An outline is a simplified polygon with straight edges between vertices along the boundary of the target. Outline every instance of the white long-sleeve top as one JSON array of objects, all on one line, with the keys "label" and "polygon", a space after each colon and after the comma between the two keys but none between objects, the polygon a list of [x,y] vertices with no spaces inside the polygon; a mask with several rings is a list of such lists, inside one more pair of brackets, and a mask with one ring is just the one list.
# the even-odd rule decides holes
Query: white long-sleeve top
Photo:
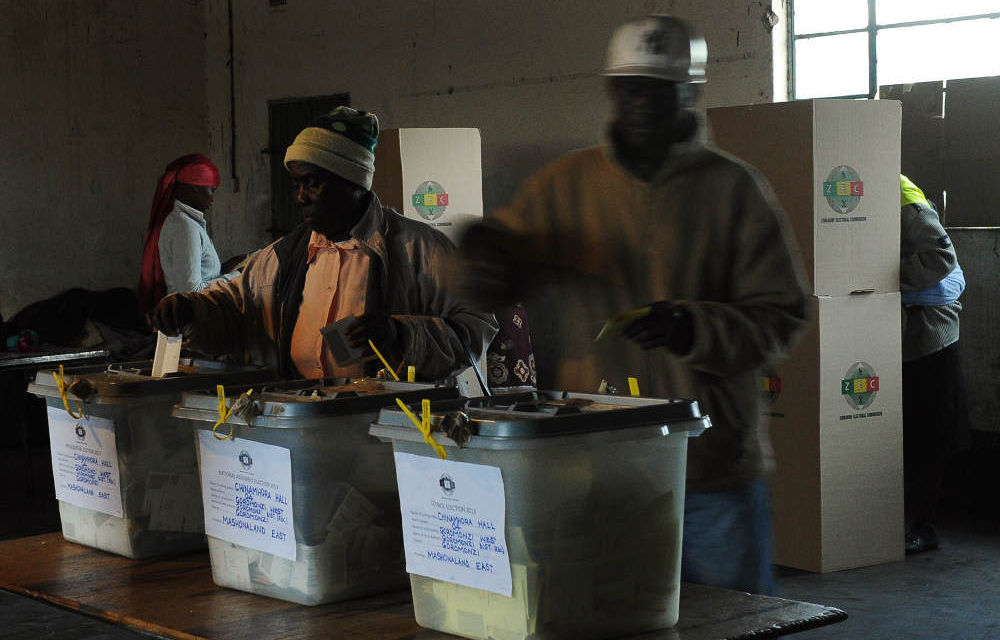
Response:
[{"label": "white long-sleeve top", "polygon": [[216,250],[208,235],[204,213],[179,201],[175,200],[173,209],[163,223],[158,243],[160,262],[163,270],[167,294],[182,292],[203,290],[213,281],[221,279],[228,280],[236,276],[237,272],[221,274],[221,263]]}]

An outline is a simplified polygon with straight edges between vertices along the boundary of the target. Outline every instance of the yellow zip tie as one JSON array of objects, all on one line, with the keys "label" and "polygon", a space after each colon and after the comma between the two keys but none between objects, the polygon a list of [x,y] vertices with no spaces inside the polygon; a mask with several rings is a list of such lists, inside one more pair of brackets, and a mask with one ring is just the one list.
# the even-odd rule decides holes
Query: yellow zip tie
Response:
[{"label": "yellow zip tie", "polygon": [[[227,410],[224,387],[221,384],[217,386],[217,392],[219,403],[219,420],[214,423],[212,430],[213,436],[220,441],[225,441],[234,437],[235,425],[230,425],[230,432],[224,436],[220,436],[217,432],[218,427],[227,422],[238,403],[239,399],[233,402],[231,406]],[[253,393],[253,389],[250,389],[242,395],[249,396]]]},{"label": "yellow zip tie", "polygon": [[[447,455],[445,450],[440,444],[436,442],[431,434],[429,420],[430,416],[429,407],[429,400],[425,399],[422,402],[422,412],[426,418],[424,423],[415,416],[401,399],[396,398],[396,402],[421,433],[423,434],[425,442],[430,445],[441,459],[447,459]],[[426,409],[424,409],[424,403],[426,403]]]},{"label": "yellow zip tie", "polygon": [[73,413],[69,406],[65,382],[63,365],[61,363],[57,372],[53,370],[53,375],[55,379],[65,410],[73,419],[79,419],[83,417],[83,408],[79,401],[75,401],[79,415]]},{"label": "yellow zip tie", "polygon": [[217,385],[218,411],[220,418],[226,414],[227,409],[225,393],[223,385]]},{"label": "yellow zip tie", "polygon": [[640,396],[640,393],[637,378],[633,377],[627,377],[631,397],[632,396]]},{"label": "yellow zip tie", "polygon": [[415,382],[415,376],[416,374],[414,366],[407,366],[407,382]]},{"label": "yellow zip tie", "polygon": [[375,345],[371,339],[369,339],[368,343],[377,357],[379,358],[387,370],[393,377],[397,381],[399,381],[399,377],[394,370],[380,352]]}]

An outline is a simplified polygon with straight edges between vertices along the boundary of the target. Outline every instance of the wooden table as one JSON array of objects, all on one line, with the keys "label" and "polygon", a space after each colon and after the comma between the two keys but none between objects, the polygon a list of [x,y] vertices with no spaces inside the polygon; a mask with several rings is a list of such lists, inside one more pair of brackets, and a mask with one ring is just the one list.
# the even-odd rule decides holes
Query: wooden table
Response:
[{"label": "wooden table", "polygon": [[[248,638],[291,640],[334,639],[371,640],[440,640],[454,636],[420,628],[414,620],[409,590],[325,605],[309,607],[214,586],[206,552],[171,559],[135,561],[65,541],[60,534],[56,533],[0,542],[0,588],[48,602],[144,632],[178,640],[244,640]],[[645,634],[640,638],[667,640],[768,639],[845,620],[845,612],[829,607],[684,583],[680,603],[680,620],[676,628]]]}]

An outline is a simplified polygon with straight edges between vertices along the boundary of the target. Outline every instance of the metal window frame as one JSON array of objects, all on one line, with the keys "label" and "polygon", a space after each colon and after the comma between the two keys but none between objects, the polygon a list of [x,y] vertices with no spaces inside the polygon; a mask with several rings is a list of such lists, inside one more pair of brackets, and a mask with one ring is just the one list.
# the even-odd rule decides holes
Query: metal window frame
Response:
[{"label": "metal window frame", "polygon": [[789,34],[788,43],[788,83],[790,100],[796,99],[796,43],[801,40],[829,36],[863,33],[868,33],[868,95],[861,94],[837,96],[826,96],[830,98],[866,98],[873,99],[877,94],[879,88],[877,62],[877,35],[880,30],[904,28],[988,19],[1000,19],[1000,12],[893,23],[878,24],[876,17],[876,5],[878,0],[867,0],[868,10],[868,23],[866,27],[826,32],[816,32],[800,34],[796,32],[794,20],[796,0],[788,0],[788,13]]}]

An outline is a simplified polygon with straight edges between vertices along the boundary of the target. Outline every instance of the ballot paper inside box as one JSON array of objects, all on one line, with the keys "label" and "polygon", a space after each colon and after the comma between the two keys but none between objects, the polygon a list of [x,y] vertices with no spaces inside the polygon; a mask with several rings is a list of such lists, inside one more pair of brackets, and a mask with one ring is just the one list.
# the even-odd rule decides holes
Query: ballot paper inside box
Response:
[{"label": "ballot paper inside box", "polygon": [[[234,417],[225,428],[233,431],[232,439],[219,444],[238,454],[245,448],[250,457],[230,467],[235,479],[249,473],[250,463],[260,486],[282,486],[270,472],[256,473],[260,463],[252,447],[263,446],[284,452],[290,486],[291,526],[283,530],[276,519],[249,522],[251,527],[260,526],[266,534],[262,538],[239,541],[209,531],[208,541],[214,581],[219,585],[310,606],[405,587],[407,579],[403,564],[399,506],[391,448],[366,432],[381,407],[394,403],[397,397],[413,403],[425,397],[431,399],[458,398],[456,388],[423,384],[368,380],[340,381],[303,390],[300,383],[270,385],[255,401],[260,413],[248,426],[244,418]],[[186,394],[173,413],[191,422],[197,432],[208,432],[217,418],[217,399],[210,393]],[[227,507],[219,501],[214,505],[204,502],[207,522],[222,515]],[[203,499],[206,494],[206,452],[201,443],[198,450]],[[291,533],[286,553],[269,543],[286,530]]]},{"label": "ballot paper inside box", "polygon": [[[193,474],[196,459],[187,438],[176,437],[176,430],[187,433],[188,427],[168,417],[173,404],[168,401],[133,405],[99,405],[91,410],[91,415],[80,420],[66,419],[64,408],[56,407],[49,408],[50,426],[57,446],[53,451],[54,477],[58,485],[75,489],[67,493],[58,490],[64,538],[132,558],[140,558],[204,547],[203,525],[197,480]],[[98,496],[115,495],[120,501],[120,513],[110,513],[99,503],[81,501],[77,488],[86,480],[85,469],[90,459],[99,477],[115,470],[118,481],[99,482],[95,487]],[[78,465],[68,473],[59,456],[60,451],[72,450],[74,439],[82,444],[84,453],[73,453]],[[99,421],[109,426],[102,435],[94,426]],[[96,434],[93,445],[87,445],[91,433]],[[87,432],[82,439],[76,431]],[[183,469],[186,465],[188,469],[186,480]]]},{"label": "ballot paper inside box", "polygon": [[61,393],[56,371],[39,371],[28,391],[46,399],[50,434],[53,474],[65,539],[135,559],[188,552],[205,547],[200,493],[196,476],[197,462],[189,425],[170,415],[183,390],[214,387],[218,383],[251,381],[271,377],[267,370],[185,360],[181,371],[169,378],[153,378],[151,361],[65,368]]},{"label": "ballot paper inside box", "polygon": [[201,533],[205,530],[196,465],[189,468],[166,472],[150,472],[147,478],[144,509],[149,515],[148,529],[158,531],[183,531]]},{"label": "ballot paper inside box", "polygon": [[[706,419],[692,402],[554,392],[539,392],[478,400],[466,409],[474,435],[462,450],[442,434],[433,435],[447,452],[448,461],[438,461],[435,453],[398,410],[383,410],[370,432],[394,443],[404,518],[420,524],[427,513],[433,522],[435,506],[452,485],[440,486],[437,475],[428,473],[423,483],[419,459],[450,465],[457,478],[450,498],[455,500],[459,480],[466,484],[472,477],[458,476],[458,464],[500,471],[503,481],[506,556],[509,562],[510,595],[464,583],[462,577],[450,580],[417,572],[414,550],[434,540],[420,531],[405,534],[415,616],[419,625],[465,637],[515,640],[558,638],[611,638],[667,627],[676,623],[679,603],[681,532],[687,438],[704,430]],[[473,534],[474,550],[482,550],[483,536],[473,518],[464,533]],[[461,513],[485,513],[485,504],[460,502]],[[438,543],[447,551],[456,548],[443,533]],[[455,552],[443,554],[454,565]],[[431,410],[438,419],[446,412]]]}]

